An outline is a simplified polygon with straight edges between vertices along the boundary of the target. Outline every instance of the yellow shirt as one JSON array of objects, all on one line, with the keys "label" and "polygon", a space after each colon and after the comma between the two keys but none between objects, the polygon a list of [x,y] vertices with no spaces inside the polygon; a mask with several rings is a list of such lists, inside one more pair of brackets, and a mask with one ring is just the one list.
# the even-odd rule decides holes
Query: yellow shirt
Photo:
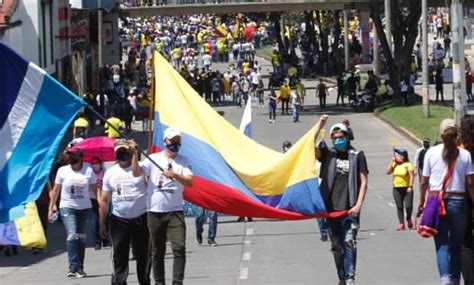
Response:
[{"label": "yellow shirt", "polygon": [[306,94],[305,86],[301,83],[297,83],[296,86],[297,91],[301,94],[301,95],[303,98]]},{"label": "yellow shirt", "polygon": [[118,130],[120,129],[121,125],[121,120],[115,117],[110,117],[107,121],[109,124],[108,124],[106,123],[104,127],[106,129],[105,131],[108,135],[108,137],[112,138],[116,138],[120,136],[120,134],[115,130],[108,125],[110,124],[111,125],[117,129]]},{"label": "yellow shirt", "polygon": [[280,88],[280,96],[281,98],[285,98],[285,99],[290,97],[291,93],[291,88],[287,85],[282,85]]},{"label": "yellow shirt", "polygon": [[413,171],[414,170],[413,166],[411,162],[405,162],[401,164],[395,164],[394,162],[393,173],[392,171],[393,177],[393,186],[394,188],[401,187],[406,187],[410,186],[410,182],[409,171]]},{"label": "yellow shirt", "polygon": [[182,52],[180,48],[176,48],[172,50],[172,54],[175,59],[179,59],[181,56]]},{"label": "yellow shirt", "polygon": [[74,127],[88,128],[89,124],[87,120],[83,118],[80,117],[74,121]]}]

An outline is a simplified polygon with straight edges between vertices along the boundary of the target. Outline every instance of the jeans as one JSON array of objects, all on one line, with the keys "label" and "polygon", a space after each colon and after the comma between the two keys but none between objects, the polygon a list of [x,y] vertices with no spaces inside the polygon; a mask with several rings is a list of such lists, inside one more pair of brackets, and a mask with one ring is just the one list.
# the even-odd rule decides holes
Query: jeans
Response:
[{"label": "jeans", "polygon": [[299,120],[300,105],[294,105],[293,103],[292,107],[292,111],[293,119],[294,122],[298,122]]},{"label": "jeans", "polygon": [[275,100],[271,100],[270,98],[269,103],[269,119],[271,120],[275,120],[276,118],[276,106],[277,108]]},{"label": "jeans", "polygon": [[113,271],[111,284],[116,285],[126,285],[129,271],[129,261],[130,243],[132,246],[136,260],[137,277],[140,285],[150,285],[150,271],[151,265],[149,255],[149,235],[147,225],[147,215],[146,213],[134,219],[124,219],[111,214],[110,233],[112,244]]},{"label": "jeans", "polygon": [[84,269],[85,247],[86,235],[88,223],[88,218],[90,214],[91,209],[78,210],[71,208],[60,208],[60,214],[67,233],[66,247],[68,255],[69,269],[71,270]]},{"label": "jeans", "polygon": [[233,92],[233,100],[234,104],[235,104],[239,106],[241,106],[242,105],[240,93],[239,92],[235,92],[234,94]]},{"label": "jeans", "polygon": [[165,264],[166,242],[168,237],[171,244],[174,259],[173,264],[173,285],[183,284],[185,270],[186,256],[186,228],[183,211],[178,212],[168,212],[164,213],[148,212],[147,221],[150,235],[153,275],[155,281],[155,285],[165,284]]},{"label": "jeans", "polygon": [[346,217],[332,218],[328,218],[327,221],[328,231],[331,242],[331,250],[333,254],[338,275],[340,281],[346,280],[355,279],[355,275],[357,255],[357,234],[359,227],[359,222],[358,218],[347,216]]},{"label": "jeans", "polygon": [[264,106],[264,94],[263,90],[258,91],[256,92],[257,94],[259,105]]},{"label": "jeans", "polygon": [[98,201],[95,199],[91,199],[92,206],[92,210],[89,217],[89,227],[91,235],[91,238],[94,243],[96,243],[100,244],[102,240],[100,236],[99,225],[99,214],[98,212],[99,208]]},{"label": "jeans", "polygon": [[281,111],[283,116],[286,110],[286,114],[288,114],[289,104],[289,102],[290,98],[281,98]]},{"label": "jeans", "polygon": [[436,254],[438,269],[442,284],[449,283],[460,278],[462,254],[461,253],[463,239],[465,234],[467,209],[466,200],[460,196],[455,198],[445,198],[444,200],[447,213],[446,215],[440,218],[438,233],[434,238],[436,250]]},{"label": "jeans", "polygon": [[249,98],[249,92],[243,92],[243,96],[244,104],[246,105]]},{"label": "jeans", "polygon": [[319,229],[321,235],[327,235],[328,233],[327,223],[325,218],[319,218],[318,217],[317,222]]},{"label": "jeans", "polygon": [[206,215],[209,219],[209,222],[208,239],[214,241],[216,236],[217,228],[217,221],[218,217],[217,212],[204,209],[200,207],[197,207],[196,216],[196,232],[198,235],[202,235],[203,231],[203,224],[205,223],[206,217]]}]

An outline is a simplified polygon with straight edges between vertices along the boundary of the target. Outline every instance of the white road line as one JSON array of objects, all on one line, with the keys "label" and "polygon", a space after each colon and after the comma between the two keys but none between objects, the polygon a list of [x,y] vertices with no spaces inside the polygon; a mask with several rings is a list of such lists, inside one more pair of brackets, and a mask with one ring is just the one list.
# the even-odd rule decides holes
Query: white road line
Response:
[{"label": "white road line", "polygon": [[394,203],[390,202],[386,203],[391,207],[395,208],[396,206]]},{"label": "white road line", "polygon": [[249,240],[245,240],[244,243],[246,245],[252,244],[253,243]]},{"label": "white road line", "polygon": [[373,232],[369,234],[372,236],[375,236],[377,234]]},{"label": "white road line", "polygon": [[242,260],[245,261],[250,261],[251,259],[251,252],[245,252],[242,257]]},{"label": "white road line", "polygon": [[377,198],[381,200],[384,198],[380,195],[376,195]]},{"label": "white road line", "polygon": [[247,236],[255,234],[254,233],[254,232],[252,228],[248,228],[247,230],[246,228],[246,234]]},{"label": "white road line", "polygon": [[247,279],[248,277],[248,268],[244,267],[245,268],[241,268],[240,273],[240,279]]}]

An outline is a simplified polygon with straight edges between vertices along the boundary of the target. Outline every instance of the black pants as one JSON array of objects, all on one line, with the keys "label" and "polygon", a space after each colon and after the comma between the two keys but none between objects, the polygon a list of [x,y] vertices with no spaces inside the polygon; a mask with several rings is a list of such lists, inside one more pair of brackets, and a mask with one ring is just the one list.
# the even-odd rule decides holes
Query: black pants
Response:
[{"label": "black pants", "polygon": [[404,224],[404,207],[405,205],[407,220],[411,219],[412,215],[413,207],[413,191],[409,192],[407,191],[407,187],[398,187],[393,189],[393,195],[397,209],[397,213],[399,221],[400,224]]},{"label": "black pants", "polygon": [[289,112],[289,104],[290,98],[281,98],[281,109],[282,115],[286,112],[287,115]]},{"label": "black pants", "polygon": [[183,284],[185,270],[186,256],[186,228],[183,211],[178,211],[176,212],[168,212],[164,213],[148,212],[148,226],[150,234],[153,272],[153,276],[155,281],[155,285],[161,285],[165,284],[165,264],[166,242],[167,238],[169,239],[174,258],[173,265],[173,285]]},{"label": "black pants", "polygon": [[343,106],[345,105],[344,102],[344,94],[342,92],[338,92],[336,101],[336,105],[339,106],[339,102],[340,100]]},{"label": "black pants", "polygon": [[326,95],[319,95],[320,107],[322,109],[324,109],[326,106]]},{"label": "black pants", "polygon": [[126,285],[126,283],[129,271],[129,261],[130,243],[132,246],[136,259],[136,263],[137,277],[140,285],[150,285],[150,272],[151,266],[149,250],[149,236],[147,222],[147,213],[133,219],[126,219],[111,215],[110,230],[110,235],[112,240],[113,262],[113,271],[111,284],[116,285]]},{"label": "black pants", "polygon": [[441,89],[436,88],[436,102],[440,101],[438,99],[439,93],[441,96],[441,101],[444,102],[444,98],[443,91],[442,87]]},{"label": "black pants", "polygon": [[462,276],[465,281],[464,285],[474,285],[474,223],[472,215],[472,206],[473,208],[472,202],[468,204],[468,209],[466,233],[462,248]]}]

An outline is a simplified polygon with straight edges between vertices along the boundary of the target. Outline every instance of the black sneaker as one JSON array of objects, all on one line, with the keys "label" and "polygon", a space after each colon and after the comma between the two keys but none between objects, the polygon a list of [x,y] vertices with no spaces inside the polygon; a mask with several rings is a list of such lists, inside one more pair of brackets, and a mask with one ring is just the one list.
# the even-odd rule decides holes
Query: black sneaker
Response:
[{"label": "black sneaker", "polygon": [[321,234],[321,236],[320,240],[323,242],[328,241],[328,235],[326,234]]},{"label": "black sneaker", "polygon": [[237,220],[237,222],[245,222],[245,218],[243,217],[239,217]]},{"label": "black sneaker", "polygon": [[94,249],[96,250],[100,250],[102,247],[101,243],[100,242],[96,242],[98,243],[95,243],[95,245]]},{"label": "black sneaker", "polygon": [[203,241],[202,234],[198,234],[197,232],[196,236],[196,240],[197,244],[201,245]]},{"label": "black sneaker", "polygon": [[66,275],[66,277],[71,278],[76,278],[78,277],[77,274],[76,270],[71,269]]},{"label": "black sneaker", "polygon": [[247,217],[247,221],[249,222],[253,222],[253,218],[249,217]]},{"label": "black sneaker", "polygon": [[208,245],[212,247],[218,246],[218,244],[213,240],[208,240]]},{"label": "black sneaker", "polygon": [[84,269],[78,269],[76,272],[77,279],[78,278],[83,278],[87,276],[87,274],[82,270]]}]

